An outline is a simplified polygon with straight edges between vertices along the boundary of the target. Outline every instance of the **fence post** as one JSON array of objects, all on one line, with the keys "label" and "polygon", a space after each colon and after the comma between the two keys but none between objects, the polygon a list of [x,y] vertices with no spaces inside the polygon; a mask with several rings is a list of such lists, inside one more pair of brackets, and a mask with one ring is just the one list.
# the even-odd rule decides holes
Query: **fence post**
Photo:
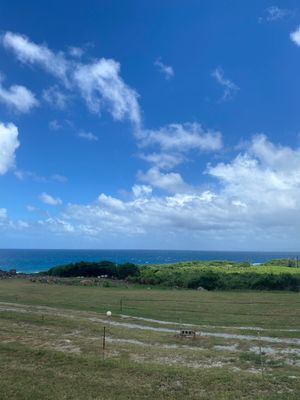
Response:
[{"label": "fence post", "polygon": [[103,330],[103,339],[102,344],[103,356],[103,360],[105,356],[105,348],[106,342],[105,344],[106,334],[106,328],[104,325]]},{"label": "fence post", "polygon": [[259,342],[259,349],[260,357],[261,371],[262,379],[264,379],[264,364],[263,359],[262,346],[261,341],[260,332],[256,333],[258,334]]}]

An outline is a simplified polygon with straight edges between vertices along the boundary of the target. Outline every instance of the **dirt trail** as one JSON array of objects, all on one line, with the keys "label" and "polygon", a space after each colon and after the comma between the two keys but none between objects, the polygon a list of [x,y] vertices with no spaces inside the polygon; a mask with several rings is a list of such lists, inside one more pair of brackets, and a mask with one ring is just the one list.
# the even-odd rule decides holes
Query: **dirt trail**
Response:
[{"label": "dirt trail", "polygon": [[[178,324],[167,321],[162,321],[138,317],[120,316],[121,321],[108,318],[98,317],[96,313],[72,310],[72,311],[43,306],[23,305],[12,303],[8,303],[0,302],[0,311],[6,311],[28,313],[47,314],[61,317],[74,319],[79,318],[91,321],[93,322],[107,324],[113,326],[137,330],[140,330],[178,334],[178,329],[145,325],[129,322],[125,322],[126,319],[130,318],[134,320],[140,320],[151,323],[160,323],[163,325],[167,325],[171,324],[176,326]],[[196,329],[196,336],[214,337],[218,338],[231,339],[248,342],[255,341],[277,344],[300,345],[300,339],[296,338],[280,338],[276,337],[241,334],[217,332],[209,332]]]},{"label": "dirt trail", "polygon": [[[108,357],[119,355],[121,350],[127,352],[127,345],[132,345],[129,355],[137,362],[146,362],[172,365],[179,364],[192,368],[224,368],[239,371],[240,367],[231,365],[232,353],[237,354],[236,359],[239,360],[239,355],[245,352],[260,354],[282,364],[300,367],[300,339],[263,336],[225,332],[212,332],[199,330],[200,326],[188,325],[194,328],[198,338],[211,337],[226,339],[218,345],[208,340],[203,341],[189,342],[185,340],[172,343],[170,336],[174,336],[182,325],[174,322],[124,315],[117,315],[109,318],[100,313],[74,310],[61,309],[43,306],[26,305],[0,302],[0,313],[5,311],[19,313],[25,313],[48,317],[56,317],[74,320],[76,329],[76,322],[88,321],[101,327],[104,325],[136,330],[160,332],[173,334],[165,336],[170,338],[170,343],[160,343],[154,336],[144,335],[146,341],[130,338],[131,333],[125,330],[116,333],[119,337],[110,334],[106,338],[107,342],[112,344],[108,346]],[[36,330],[33,335],[31,323],[16,320],[15,324],[18,329],[24,329],[26,335],[18,339],[25,344],[33,344],[37,348],[51,349],[71,353],[83,353],[94,347],[93,342],[100,340],[98,336],[89,336],[86,331],[81,332],[78,328],[73,331],[61,332],[57,339],[57,327],[33,325]],[[8,331],[2,331],[4,343],[8,343],[17,339],[8,337],[4,338]],[[247,372],[260,373],[256,368],[247,366]],[[147,349],[153,348],[158,352],[155,356]],[[205,358],[209,350],[215,350],[211,354],[210,359]],[[148,341],[148,336],[152,337],[153,341]],[[170,352],[163,353],[164,349]]]},{"label": "dirt trail", "polygon": [[[273,329],[254,326],[234,326],[214,325],[201,325],[202,328],[215,329],[230,329],[239,330],[268,331],[273,330],[271,331],[284,332],[300,332],[300,329],[293,329],[271,328]],[[171,325],[180,326],[184,325],[182,323],[153,319],[149,318],[132,316],[121,314],[120,316],[123,318],[138,320],[146,322],[155,323],[163,325]],[[200,325],[185,323],[184,326],[187,327],[195,327]]]}]

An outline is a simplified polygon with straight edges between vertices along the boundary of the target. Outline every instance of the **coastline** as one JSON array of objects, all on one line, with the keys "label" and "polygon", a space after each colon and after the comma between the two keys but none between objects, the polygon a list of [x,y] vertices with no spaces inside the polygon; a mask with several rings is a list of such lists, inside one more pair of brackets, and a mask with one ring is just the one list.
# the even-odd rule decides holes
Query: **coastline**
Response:
[{"label": "coastline", "polygon": [[166,264],[178,262],[185,262],[193,260],[197,261],[224,260],[239,262],[248,262],[252,264],[259,264],[267,261],[271,259],[300,257],[300,252],[288,252],[284,251],[280,252],[258,251],[222,251],[172,250],[73,250],[69,250],[11,249],[0,249],[0,269],[5,270],[15,269],[20,273],[36,273],[45,271],[55,266],[73,262],[88,261],[94,262],[101,260],[107,260],[117,263],[123,263],[128,262],[140,265],[159,264]]}]

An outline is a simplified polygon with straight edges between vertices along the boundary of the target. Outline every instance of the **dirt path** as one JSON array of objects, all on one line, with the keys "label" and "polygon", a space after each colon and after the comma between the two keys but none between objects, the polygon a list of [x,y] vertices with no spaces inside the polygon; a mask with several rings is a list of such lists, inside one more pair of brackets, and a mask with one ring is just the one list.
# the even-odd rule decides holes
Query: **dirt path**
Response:
[{"label": "dirt path", "polygon": [[[45,306],[21,305],[20,304],[0,302],[0,312],[3,311],[44,314],[74,319],[79,318],[99,323],[107,324],[112,326],[121,327],[129,329],[151,331],[169,333],[178,333],[178,329],[165,327],[165,325],[178,325],[176,322],[164,321],[139,317],[134,317],[123,315],[117,316],[122,320],[117,320],[109,318],[105,318],[105,316],[98,317],[96,313],[72,310],[73,311],[68,310],[53,308]],[[296,338],[283,338],[242,334],[218,332],[200,331],[196,325],[190,325],[195,327],[196,335],[200,336],[230,339],[249,342],[254,341],[276,344],[299,345],[300,347],[300,339]],[[132,322],[127,322],[128,319],[164,325],[161,327],[139,324]],[[215,325],[210,327],[216,329]],[[233,327],[235,330],[237,327]]]}]

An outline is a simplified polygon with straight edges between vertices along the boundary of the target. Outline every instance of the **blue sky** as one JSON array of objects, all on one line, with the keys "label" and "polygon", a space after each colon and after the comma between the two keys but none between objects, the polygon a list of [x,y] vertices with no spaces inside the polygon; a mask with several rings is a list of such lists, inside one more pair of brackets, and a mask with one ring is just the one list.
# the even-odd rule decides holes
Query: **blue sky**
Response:
[{"label": "blue sky", "polygon": [[47,6],[35,1],[22,1],[1,2],[0,72],[0,248],[104,248],[258,250],[298,250],[300,221],[300,118],[299,112],[300,82],[300,10],[298,2],[241,1],[125,1],[51,2]]}]

